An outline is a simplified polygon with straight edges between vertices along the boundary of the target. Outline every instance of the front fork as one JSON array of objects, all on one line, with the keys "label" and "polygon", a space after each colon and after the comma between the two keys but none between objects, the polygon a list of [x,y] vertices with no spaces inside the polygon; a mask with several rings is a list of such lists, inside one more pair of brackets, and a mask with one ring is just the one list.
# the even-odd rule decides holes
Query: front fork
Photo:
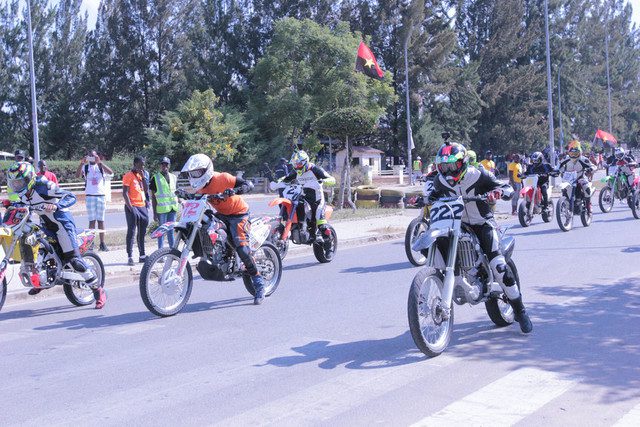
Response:
[{"label": "front fork", "polygon": [[193,228],[188,240],[187,240],[186,244],[181,253],[180,264],[177,271],[177,274],[181,280],[182,279],[191,251],[194,241],[196,237],[199,233],[199,231],[202,226],[202,221],[198,221],[197,223],[193,225]]},{"label": "front fork", "polygon": [[450,235],[447,261],[447,265],[445,269],[443,294],[442,297],[442,308],[445,318],[449,318],[452,303],[452,299],[455,283],[455,269],[457,254],[457,249],[459,237],[458,233],[455,232]]}]

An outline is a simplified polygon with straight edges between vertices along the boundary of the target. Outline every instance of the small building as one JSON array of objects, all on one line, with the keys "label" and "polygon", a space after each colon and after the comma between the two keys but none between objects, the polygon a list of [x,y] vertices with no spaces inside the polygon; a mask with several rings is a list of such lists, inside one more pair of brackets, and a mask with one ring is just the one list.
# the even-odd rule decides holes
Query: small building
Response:
[{"label": "small building", "polygon": [[[374,174],[379,174],[381,170],[382,157],[384,153],[383,151],[367,146],[354,146],[352,149],[352,159],[351,166],[367,166],[371,167]],[[341,171],[344,164],[346,153],[346,149],[344,149],[339,151],[335,154],[337,171]]]}]

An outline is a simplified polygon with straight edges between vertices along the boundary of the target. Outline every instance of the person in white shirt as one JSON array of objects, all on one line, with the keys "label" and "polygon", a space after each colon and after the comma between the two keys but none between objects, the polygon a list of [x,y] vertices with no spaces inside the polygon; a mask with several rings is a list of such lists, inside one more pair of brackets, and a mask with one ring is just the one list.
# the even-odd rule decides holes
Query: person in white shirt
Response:
[{"label": "person in white shirt", "polygon": [[99,229],[100,251],[109,251],[104,241],[106,201],[105,203],[107,187],[105,175],[113,175],[113,170],[102,162],[100,157],[95,150],[91,150],[87,155],[82,158],[77,170],[76,175],[84,178],[85,182],[86,204],[89,223],[89,228],[94,229],[97,223]]}]

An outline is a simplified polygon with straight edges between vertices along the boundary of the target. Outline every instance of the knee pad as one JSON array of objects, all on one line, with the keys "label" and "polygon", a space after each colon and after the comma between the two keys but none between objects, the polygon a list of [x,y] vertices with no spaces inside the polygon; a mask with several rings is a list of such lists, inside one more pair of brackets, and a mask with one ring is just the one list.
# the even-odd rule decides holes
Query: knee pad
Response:
[{"label": "knee pad", "polygon": [[490,265],[496,279],[509,299],[519,298],[520,294],[515,282],[515,278],[507,267],[504,256],[500,255],[491,260]]}]

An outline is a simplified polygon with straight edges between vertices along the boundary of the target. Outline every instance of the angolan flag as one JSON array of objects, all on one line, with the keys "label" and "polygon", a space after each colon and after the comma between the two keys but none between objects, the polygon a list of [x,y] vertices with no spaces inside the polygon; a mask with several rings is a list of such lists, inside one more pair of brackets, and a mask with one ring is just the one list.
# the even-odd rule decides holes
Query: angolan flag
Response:
[{"label": "angolan flag", "polygon": [[379,66],[373,54],[369,48],[362,42],[361,42],[359,46],[357,56],[355,70],[363,73],[369,77],[377,79],[382,80],[384,76],[384,72]]}]

